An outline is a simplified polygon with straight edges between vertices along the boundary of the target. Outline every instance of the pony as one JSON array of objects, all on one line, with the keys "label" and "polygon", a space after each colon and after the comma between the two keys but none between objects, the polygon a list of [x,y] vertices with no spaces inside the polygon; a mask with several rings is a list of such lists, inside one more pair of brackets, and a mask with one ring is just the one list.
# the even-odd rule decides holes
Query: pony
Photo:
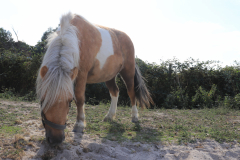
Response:
[{"label": "pony", "polygon": [[37,77],[36,86],[37,97],[41,103],[41,110],[42,122],[46,131],[45,134],[47,142],[52,145],[60,144],[65,138],[64,130],[66,127],[66,121],[72,99],[74,100],[77,107],[77,113],[76,122],[72,131],[81,133],[86,126],[84,106],[86,83],[97,83],[104,82],[109,90],[111,99],[111,104],[108,112],[103,121],[111,121],[115,118],[119,93],[115,80],[119,73],[125,84],[131,101],[132,111],[132,122],[138,122],[138,110],[136,104],[139,104],[142,108],[149,107],[153,101],[138,67],[135,62],[135,56],[133,43],[127,34],[121,31],[115,29],[93,24],[81,16],[70,12],[61,16],[59,29],[48,36],[47,42],[47,50],[43,58]]}]

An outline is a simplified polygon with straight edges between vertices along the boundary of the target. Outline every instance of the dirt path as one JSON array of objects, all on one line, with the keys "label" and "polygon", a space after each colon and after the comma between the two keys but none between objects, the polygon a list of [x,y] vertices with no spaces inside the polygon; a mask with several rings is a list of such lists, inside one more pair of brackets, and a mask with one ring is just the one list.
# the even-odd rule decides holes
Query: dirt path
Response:
[{"label": "dirt path", "polygon": [[[163,145],[159,142],[151,143],[130,142],[130,141],[121,142],[106,140],[93,135],[83,134],[76,134],[72,132],[67,133],[65,142],[61,145],[55,148],[51,148],[44,139],[44,129],[41,124],[40,117],[39,119],[33,120],[29,120],[25,121],[18,125],[25,128],[25,132],[27,132],[23,134],[23,139],[29,143],[23,146],[24,150],[23,155],[21,159],[31,159],[38,160],[45,159],[68,160],[81,159],[86,160],[84,159],[109,160],[114,159],[121,160],[152,160],[161,159],[168,160],[187,159],[191,160],[206,159],[212,160],[211,159],[217,160],[219,159],[240,160],[240,147],[239,143],[235,142],[229,143],[225,143],[221,144],[215,141],[209,140],[202,142],[190,143],[183,145]],[[39,105],[35,103],[19,102],[5,101],[1,100],[0,108],[3,108],[9,105],[13,106],[17,106],[22,105],[25,107],[34,107],[35,110],[39,109]],[[5,145],[0,145],[0,152],[6,147],[10,147],[10,143],[9,146]],[[68,126],[68,130],[72,130],[72,126]],[[9,139],[9,143],[14,140]],[[16,136],[15,141],[16,143]]]}]

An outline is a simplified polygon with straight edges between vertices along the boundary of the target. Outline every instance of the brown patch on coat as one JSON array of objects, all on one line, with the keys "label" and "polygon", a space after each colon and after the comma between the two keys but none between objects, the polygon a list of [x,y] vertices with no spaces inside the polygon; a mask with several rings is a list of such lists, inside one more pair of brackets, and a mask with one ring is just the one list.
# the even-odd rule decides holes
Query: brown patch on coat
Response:
[{"label": "brown patch on coat", "polygon": [[96,27],[82,17],[77,15],[76,15],[72,21],[72,24],[77,27],[78,31],[78,37],[80,41],[79,50],[80,48],[80,61],[79,65],[80,69],[80,73],[78,74],[81,74],[81,72],[88,72],[92,67],[94,60],[94,58],[97,54],[100,49],[102,41],[101,39],[101,35]]},{"label": "brown patch on coat", "polygon": [[47,66],[43,66],[40,70],[40,75],[42,79],[44,78],[48,70]]}]

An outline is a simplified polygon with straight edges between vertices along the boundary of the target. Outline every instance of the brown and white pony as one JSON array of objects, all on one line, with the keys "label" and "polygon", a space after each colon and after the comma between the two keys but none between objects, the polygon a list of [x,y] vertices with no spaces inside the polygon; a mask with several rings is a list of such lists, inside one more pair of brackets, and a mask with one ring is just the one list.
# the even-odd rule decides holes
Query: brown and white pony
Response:
[{"label": "brown and white pony", "polygon": [[119,94],[119,90],[115,81],[117,75],[120,74],[126,85],[129,96],[131,100],[132,112],[132,122],[138,122],[138,111],[136,105],[137,101],[141,107],[150,106],[149,102],[153,103],[140,72],[135,62],[135,56],[133,43],[127,34],[118,30],[97,25],[92,24],[82,17],[80,16],[69,13],[62,16],[59,29],[48,37],[48,48],[41,65],[37,80],[37,92],[38,98],[41,102],[41,107],[43,122],[46,132],[46,139],[51,144],[59,144],[65,139],[64,128],[71,101],[73,98],[77,106],[77,119],[73,131],[76,132],[83,132],[84,127],[86,126],[84,106],[85,96],[84,97],[85,91],[86,83],[94,83],[105,82],[109,90],[111,98],[111,103],[110,108],[104,120],[105,121],[113,120],[116,114],[117,104]]}]

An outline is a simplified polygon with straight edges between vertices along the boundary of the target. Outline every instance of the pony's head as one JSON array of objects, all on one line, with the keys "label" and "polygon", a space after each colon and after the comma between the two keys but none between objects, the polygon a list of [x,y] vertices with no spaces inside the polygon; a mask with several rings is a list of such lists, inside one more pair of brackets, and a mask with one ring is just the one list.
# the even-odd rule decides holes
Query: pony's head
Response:
[{"label": "pony's head", "polygon": [[46,53],[44,56],[39,72],[37,80],[37,94],[38,98],[41,103],[41,109],[42,121],[46,131],[46,137],[47,141],[51,144],[59,144],[65,139],[64,130],[70,103],[71,103],[71,100],[75,98],[74,93],[74,81],[78,73],[79,63],[80,57],[79,53],[80,53],[79,45],[78,32],[77,28],[70,23],[74,17],[74,15],[70,13],[62,16],[60,24],[61,26],[58,31],[53,33],[49,35],[48,40],[48,48]]},{"label": "pony's head", "polygon": [[[64,87],[60,88],[55,88],[56,85],[49,85],[49,88],[47,88],[44,96],[42,97],[41,102],[41,113],[43,126],[45,127],[46,134],[45,134],[47,142],[52,145],[60,144],[65,139],[65,135],[64,130],[66,126],[67,115],[69,111],[69,107],[71,106],[71,102],[74,98],[74,94],[70,92],[73,90],[73,82],[77,75],[78,71],[79,70],[75,67],[76,68],[72,69],[68,76],[66,76],[71,84],[72,85],[65,88],[64,90]],[[48,72],[52,72],[45,66],[42,66],[40,70],[40,76],[43,81],[48,81]],[[54,89],[57,93],[53,93]],[[69,87],[69,91],[67,88]],[[61,78],[64,79],[64,77]],[[62,84],[57,84],[60,85]]]}]

